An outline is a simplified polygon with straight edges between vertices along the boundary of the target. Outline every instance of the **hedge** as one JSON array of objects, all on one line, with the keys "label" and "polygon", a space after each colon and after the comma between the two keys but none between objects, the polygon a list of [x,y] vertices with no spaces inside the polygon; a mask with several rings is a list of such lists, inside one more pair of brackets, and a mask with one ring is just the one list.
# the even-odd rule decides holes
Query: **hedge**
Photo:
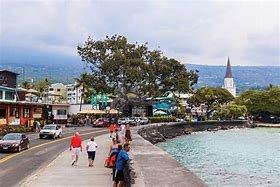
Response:
[{"label": "hedge", "polygon": [[32,128],[31,127],[27,127],[19,125],[0,125],[0,135],[4,135],[8,133],[22,133],[31,132],[32,130]]},{"label": "hedge", "polygon": [[153,117],[149,117],[149,121],[152,123],[169,122],[174,122],[176,121],[176,117],[172,116],[155,116]]}]

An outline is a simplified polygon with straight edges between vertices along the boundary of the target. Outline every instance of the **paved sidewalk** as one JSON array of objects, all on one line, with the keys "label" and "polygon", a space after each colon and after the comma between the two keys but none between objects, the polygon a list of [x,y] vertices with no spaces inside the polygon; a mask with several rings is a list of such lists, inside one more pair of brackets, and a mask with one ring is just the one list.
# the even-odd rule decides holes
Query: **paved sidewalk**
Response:
[{"label": "paved sidewalk", "polygon": [[89,186],[102,187],[108,187],[113,186],[112,178],[111,174],[110,174],[112,170],[104,167],[104,161],[108,154],[109,150],[110,143],[109,134],[96,137],[95,140],[97,142],[98,146],[95,160],[94,167],[88,167],[87,153],[86,152],[85,147],[87,140],[83,142],[83,151],[80,156],[78,166],[71,166],[71,152],[68,150],[65,151],[45,168],[43,168],[33,175],[28,178],[20,185],[26,187],[62,187],[81,186],[85,187]]}]

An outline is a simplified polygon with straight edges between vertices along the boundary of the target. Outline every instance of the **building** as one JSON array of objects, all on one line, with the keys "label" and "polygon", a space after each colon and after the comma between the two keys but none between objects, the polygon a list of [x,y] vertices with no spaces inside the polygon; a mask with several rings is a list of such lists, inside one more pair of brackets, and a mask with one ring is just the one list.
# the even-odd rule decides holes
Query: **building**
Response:
[{"label": "building", "polygon": [[16,88],[17,81],[16,83],[17,74],[18,76],[19,74],[6,70],[0,70],[0,86],[2,86],[12,88]]},{"label": "building", "polygon": [[21,89],[16,88],[17,78],[19,74],[9,71],[5,70],[1,70],[0,73],[0,125],[6,125],[4,124],[15,125],[30,125],[35,119],[39,120],[43,119],[43,109],[44,105],[39,103],[33,103],[25,101],[25,91]]},{"label": "building", "polygon": [[65,85],[61,83],[54,83],[56,84],[51,84],[51,85],[48,90],[48,100],[52,102],[50,103],[63,103],[63,100],[65,104],[66,103],[67,91],[67,89]]},{"label": "building", "polygon": [[[0,125],[17,125],[32,126],[34,121],[39,121],[42,125],[49,121],[57,123],[66,123],[69,105],[65,103],[59,103],[63,97],[66,98],[66,86],[60,83],[52,84],[48,92],[41,94],[45,95],[42,99],[37,96],[38,92],[32,89],[27,90],[22,88],[17,88],[17,73],[5,70],[0,70]],[[50,100],[47,98],[50,97]]]},{"label": "building", "polygon": [[235,98],[236,96],[236,88],[233,77],[232,73],[231,66],[229,58],[228,59],[227,65],[226,72],[224,79],[224,84],[223,88],[227,89]]},{"label": "building", "polygon": [[83,105],[84,101],[82,97],[83,89],[83,87],[81,86],[77,87],[77,86],[76,82],[75,84],[70,84],[66,85],[67,91],[67,103],[70,104],[78,104],[82,103]]}]

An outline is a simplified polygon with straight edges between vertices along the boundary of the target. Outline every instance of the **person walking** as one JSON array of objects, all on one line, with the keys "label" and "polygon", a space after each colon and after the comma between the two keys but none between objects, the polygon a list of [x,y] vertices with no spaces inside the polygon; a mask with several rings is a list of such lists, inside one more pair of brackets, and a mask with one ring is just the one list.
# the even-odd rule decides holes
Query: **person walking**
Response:
[{"label": "person walking", "polygon": [[125,138],[126,127],[125,124],[121,124],[120,129],[120,136],[121,142],[124,142]]},{"label": "person walking", "polygon": [[125,135],[126,142],[132,141],[130,128],[130,124],[126,124],[126,128]]},{"label": "person walking", "polygon": [[114,182],[113,187],[124,187],[125,185],[124,169],[129,159],[129,157],[128,153],[130,149],[131,148],[129,143],[125,143],[123,146],[123,149],[119,151],[116,164],[116,173]]},{"label": "person walking", "polygon": [[77,164],[78,162],[79,155],[82,150],[82,140],[78,132],[75,132],[74,136],[71,138],[70,147],[70,151],[72,151],[72,163],[71,165]]},{"label": "person walking", "polygon": [[119,152],[122,148],[122,145],[118,144],[117,140],[115,139],[117,138],[113,138],[112,140],[112,144],[110,146],[109,155],[108,153],[109,161],[110,163],[114,163],[114,166],[112,167],[113,173],[112,171],[113,180],[114,182],[116,167],[115,165],[117,157]]},{"label": "person walking", "polygon": [[88,143],[87,142],[86,148],[88,155],[89,167],[93,167],[93,165],[95,158],[96,152],[97,146],[98,148],[96,141],[95,143],[93,136]]},{"label": "person walking", "polygon": [[111,138],[113,138],[113,133],[116,131],[117,127],[115,123],[111,123],[109,127],[110,137]]}]

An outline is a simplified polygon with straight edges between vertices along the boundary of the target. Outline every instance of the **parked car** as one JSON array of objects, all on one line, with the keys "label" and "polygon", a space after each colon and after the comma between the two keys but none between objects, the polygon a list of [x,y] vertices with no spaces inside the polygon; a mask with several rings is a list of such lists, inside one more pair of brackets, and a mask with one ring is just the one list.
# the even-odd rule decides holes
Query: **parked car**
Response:
[{"label": "parked car", "polygon": [[101,118],[97,119],[94,123],[94,126],[99,127],[108,127],[110,124],[110,122],[108,118]]},{"label": "parked car", "polygon": [[118,124],[121,125],[121,124],[125,124],[129,123],[129,118],[119,118],[118,120]]},{"label": "parked car", "polygon": [[54,139],[59,138],[62,136],[62,130],[61,126],[60,126],[56,124],[48,124],[50,125],[45,125],[41,131],[40,130],[39,137],[40,139],[49,137]]},{"label": "parked car", "polygon": [[149,119],[146,117],[140,117],[140,123],[141,125],[146,124],[150,123],[149,122]]},{"label": "parked car", "polygon": [[29,149],[30,145],[29,146],[29,141],[28,137],[24,134],[20,133],[7,133],[0,141],[0,151],[15,151],[19,152],[24,149]]}]

